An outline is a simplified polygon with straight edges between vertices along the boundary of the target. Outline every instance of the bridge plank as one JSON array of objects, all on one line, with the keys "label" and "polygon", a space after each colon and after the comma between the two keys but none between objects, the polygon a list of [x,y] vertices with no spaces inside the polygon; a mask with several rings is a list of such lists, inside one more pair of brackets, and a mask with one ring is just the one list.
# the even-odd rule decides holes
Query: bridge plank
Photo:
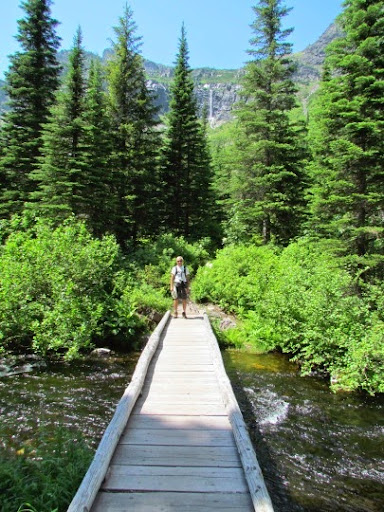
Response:
[{"label": "bridge plank", "polygon": [[150,400],[144,396],[137,401],[137,405],[145,402],[148,403],[159,403],[157,404],[165,403],[163,404],[171,403],[176,404],[181,403],[196,404],[200,404],[202,399],[202,394],[204,394],[206,404],[222,404],[222,400],[220,395],[217,390],[213,390],[187,391],[187,390],[176,393],[173,393],[168,390],[166,391],[159,391],[155,388],[154,392],[156,392],[158,396],[152,396]]},{"label": "bridge plank", "polygon": [[130,493],[106,493],[100,492],[93,508],[93,512],[126,512],[130,510],[141,512],[167,511],[168,512],[210,512],[214,511],[229,512],[250,512],[254,510],[250,497],[248,493],[237,494],[231,493],[208,493],[200,494],[196,493],[148,492],[142,493],[138,492]]},{"label": "bridge plank", "polygon": [[160,415],[164,414],[166,415],[173,414],[198,415],[211,415],[217,416],[221,415],[225,416],[226,414],[221,403],[220,404],[200,403],[189,403],[185,401],[184,403],[168,403],[144,402],[141,406],[140,402],[133,414],[149,414]]},{"label": "bridge plank", "polygon": [[114,464],[123,465],[127,465],[134,464],[165,467],[169,466],[208,467],[236,467],[241,468],[241,462],[236,447],[232,446],[228,446],[224,447],[220,446],[211,447],[201,446],[173,446],[171,450],[169,446],[157,446],[155,450],[152,446],[134,445],[120,444],[117,448],[114,457]]},{"label": "bridge plank", "polygon": [[219,430],[214,429],[208,430],[182,429],[147,429],[139,428],[133,429],[131,428],[126,430],[121,439],[120,444],[149,445],[189,446],[193,445],[200,446],[233,446],[233,439],[231,431]]},{"label": "bridge plank", "polygon": [[173,415],[164,415],[160,418],[156,416],[142,414],[131,416],[127,428],[138,428],[138,426],[147,429],[151,428],[158,429],[164,428],[165,429],[173,428],[178,429],[184,428],[191,429],[206,429],[213,428],[218,431],[223,430],[232,430],[227,416],[195,416]]},{"label": "bridge plank", "polygon": [[237,468],[224,468],[176,466],[169,467],[151,466],[140,466],[112,465],[105,481],[102,486],[102,489],[110,491],[119,491],[123,490],[136,491],[163,491],[186,492],[248,492],[247,484],[243,473]]}]

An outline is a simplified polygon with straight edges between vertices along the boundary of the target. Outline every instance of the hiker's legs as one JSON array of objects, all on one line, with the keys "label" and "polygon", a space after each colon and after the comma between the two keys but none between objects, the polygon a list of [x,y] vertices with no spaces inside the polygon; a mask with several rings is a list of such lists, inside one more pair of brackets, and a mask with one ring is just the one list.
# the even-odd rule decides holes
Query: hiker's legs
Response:
[{"label": "hiker's legs", "polygon": [[174,313],[176,317],[177,315],[178,303],[178,299],[174,299]]}]

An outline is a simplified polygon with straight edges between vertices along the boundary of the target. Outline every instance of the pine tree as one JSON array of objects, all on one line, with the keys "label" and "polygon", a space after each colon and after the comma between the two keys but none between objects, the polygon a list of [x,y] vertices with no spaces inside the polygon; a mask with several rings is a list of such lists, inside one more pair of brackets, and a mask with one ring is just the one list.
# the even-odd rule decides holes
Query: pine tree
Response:
[{"label": "pine tree", "polygon": [[246,65],[242,91],[242,99],[237,106],[238,132],[237,148],[239,155],[237,168],[232,177],[232,204],[229,223],[229,232],[232,238],[249,239],[255,236],[260,237],[265,244],[272,239],[279,243],[288,243],[291,238],[297,235],[304,209],[303,195],[304,191],[303,160],[304,156],[301,129],[290,121],[290,112],[295,106],[295,87],[292,79],[295,68],[291,56],[291,44],[284,41],[293,29],[281,29],[282,19],[290,10],[283,6],[281,0],[260,0],[259,5],[253,8],[256,18],[252,26],[254,37],[250,41],[252,48],[249,52],[253,59]]},{"label": "pine tree", "polygon": [[84,114],[85,110],[84,50],[82,46],[82,39],[80,28],[74,39],[74,45],[69,57],[69,67],[63,89],[58,93],[57,104],[51,109],[51,117],[44,130],[41,163],[40,167],[33,173],[33,178],[38,184],[38,190],[31,194],[31,199],[40,201],[38,207],[46,212],[49,217],[59,219],[67,216],[73,213],[78,215],[86,211],[86,186],[88,181],[85,157],[86,153],[86,134]]},{"label": "pine tree", "polygon": [[85,197],[86,201],[83,214],[88,220],[88,225],[95,234],[99,235],[109,232],[113,232],[112,214],[115,210],[115,199],[112,193],[112,178],[110,170],[110,155],[112,148],[112,143],[110,133],[110,123],[107,114],[107,104],[103,84],[104,73],[100,63],[96,60],[91,62],[86,93],[84,118],[85,122],[85,144],[86,150],[84,156],[86,175]]},{"label": "pine tree", "polygon": [[197,200],[193,212],[191,226],[191,238],[195,240],[200,239],[204,237],[211,238],[217,248],[222,243],[222,214],[218,199],[218,195],[215,189],[215,174],[210,147],[208,143],[208,106],[206,103],[202,109],[199,138],[200,138],[198,158],[198,167],[195,174],[196,178],[192,182],[190,187],[196,191],[195,197]]},{"label": "pine tree", "polygon": [[114,52],[107,67],[107,76],[109,99],[109,115],[111,122],[111,133],[113,142],[111,163],[112,167],[112,185],[116,208],[114,218],[115,232],[120,242],[131,240],[151,232],[157,224],[156,197],[158,191],[156,163],[159,143],[159,136],[156,130],[156,114],[157,110],[154,106],[153,98],[146,85],[143,61],[139,51],[140,38],[135,35],[136,27],[131,9],[126,5],[124,14],[119,20],[119,25],[114,28],[117,40],[114,44]]},{"label": "pine tree", "polygon": [[313,182],[311,207],[312,219],[312,229],[318,234],[338,241],[349,258],[361,271],[383,262],[384,204],[384,60],[383,56],[384,20],[383,2],[379,0],[347,0],[344,9],[338,20],[345,35],[329,45],[317,109],[311,124],[311,131],[314,160],[312,167]]},{"label": "pine tree", "polygon": [[16,37],[21,46],[21,51],[16,52],[10,59],[10,68],[6,75],[6,89],[9,99],[10,110],[4,117],[3,136],[4,150],[0,163],[0,173],[2,177],[1,214],[7,216],[14,212],[20,212],[30,193],[34,190],[35,184],[29,177],[36,166],[42,142],[41,136],[43,127],[49,117],[49,110],[54,101],[56,88],[58,88],[60,68],[56,58],[59,40],[55,32],[57,21],[51,18],[50,8],[51,0],[27,0],[21,4],[26,14],[25,18],[18,21],[19,31]]},{"label": "pine tree", "polygon": [[185,29],[183,25],[171,91],[170,111],[167,120],[167,128],[163,151],[162,177],[164,202],[162,219],[164,223],[163,229],[178,235],[182,235],[190,239],[198,239],[202,237],[212,235],[212,217],[214,210],[214,200],[212,188],[213,174],[211,162],[206,139],[206,129],[205,124],[200,122],[198,117],[196,99],[194,93],[194,86],[188,61],[188,50]]}]

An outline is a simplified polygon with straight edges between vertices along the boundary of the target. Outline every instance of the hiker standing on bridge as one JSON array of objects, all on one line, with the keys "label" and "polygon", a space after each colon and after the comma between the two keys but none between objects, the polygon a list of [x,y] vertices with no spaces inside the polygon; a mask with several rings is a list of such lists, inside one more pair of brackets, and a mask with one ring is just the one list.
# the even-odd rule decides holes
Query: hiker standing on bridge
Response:
[{"label": "hiker standing on bridge", "polygon": [[189,280],[188,278],[189,272],[186,266],[184,266],[182,257],[178,256],[176,259],[176,265],[172,268],[171,272],[170,289],[172,296],[174,300],[174,317],[177,318],[178,312],[178,301],[182,299],[182,305],[183,309],[182,316],[187,319],[186,312],[187,300],[187,296],[189,292]]}]

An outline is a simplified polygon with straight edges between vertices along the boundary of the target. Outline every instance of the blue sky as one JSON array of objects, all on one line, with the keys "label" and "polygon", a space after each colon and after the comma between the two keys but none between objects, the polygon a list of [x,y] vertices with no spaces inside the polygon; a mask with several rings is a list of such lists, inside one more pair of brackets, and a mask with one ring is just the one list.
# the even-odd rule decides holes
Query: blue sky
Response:
[{"label": "blue sky", "polygon": [[[191,67],[240,68],[248,58],[247,51],[252,33],[250,25],[254,19],[252,6],[257,4],[257,0],[132,0],[127,3],[132,8],[137,26],[137,35],[142,37],[142,56],[155,62],[169,65],[174,63],[177,51],[181,25],[185,23],[189,48]],[[103,50],[110,46],[109,40],[114,36],[113,29],[123,12],[125,0],[55,0],[52,5],[52,14],[60,23],[56,33],[62,38],[61,47],[66,50],[71,47],[74,35],[78,26],[82,27],[84,48],[101,56]],[[300,51],[317,39],[342,10],[342,0],[285,0],[285,6],[294,8],[285,19],[285,27],[294,27],[294,31],[290,38],[294,51]],[[24,17],[24,12],[19,6],[21,0],[0,0],[0,79],[9,64],[7,56],[15,52],[18,47],[14,37],[17,32],[17,19]]]}]

